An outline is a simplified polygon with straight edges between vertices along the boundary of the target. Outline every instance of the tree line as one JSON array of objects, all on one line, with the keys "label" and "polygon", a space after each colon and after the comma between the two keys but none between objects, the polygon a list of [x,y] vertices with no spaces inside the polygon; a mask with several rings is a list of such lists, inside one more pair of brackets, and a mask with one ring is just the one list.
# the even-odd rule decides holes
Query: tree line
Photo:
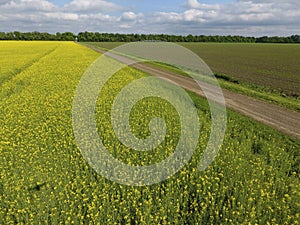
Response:
[{"label": "tree line", "polygon": [[153,34],[125,34],[111,33],[89,32],[81,32],[77,35],[71,32],[66,32],[62,33],[58,32],[56,34],[52,34],[44,32],[23,32],[15,31],[13,32],[0,32],[0,40],[38,40],[61,41],[68,41],[91,42],[123,42],[146,41],[156,41],[179,42],[229,42],[252,43],[300,43],[300,35],[294,35],[287,37],[272,36],[272,37],[265,36],[261,37],[248,37],[235,35],[235,36],[227,35],[229,36],[224,36],[216,35],[212,36],[202,35],[189,35],[185,36],[181,35]]},{"label": "tree line", "polygon": [[25,32],[13,31],[15,32],[10,32],[4,33],[6,32],[0,32],[0,40],[20,40],[31,41],[36,40],[59,41],[75,41],[76,39],[76,35],[71,32],[66,32],[62,33],[58,32],[56,34],[52,34],[44,32]]}]

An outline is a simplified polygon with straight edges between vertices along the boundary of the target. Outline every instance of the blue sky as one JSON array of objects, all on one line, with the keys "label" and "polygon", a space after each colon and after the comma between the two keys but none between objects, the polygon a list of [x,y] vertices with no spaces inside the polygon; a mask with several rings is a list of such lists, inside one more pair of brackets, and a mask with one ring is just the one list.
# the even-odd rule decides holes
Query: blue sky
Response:
[{"label": "blue sky", "polygon": [[[165,11],[173,11],[177,12],[183,10],[183,9],[182,5],[186,2],[183,0],[167,0],[163,1],[159,0],[112,0],[111,2],[121,5],[130,9],[132,8],[141,12]],[[234,0],[202,0],[201,3],[209,4],[224,3],[231,2]],[[51,2],[57,5],[62,6],[66,4],[71,2],[71,0],[48,0]]]},{"label": "blue sky", "polygon": [[69,0],[51,0],[49,1],[57,5],[62,6],[67,3],[72,2]]},{"label": "blue sky", "polygon": [[255,36],[272,35],[285,36],[300,33],[300,0],[164,0],[166,1],[158,0],[0,0],[0,31],[35,31],[48,32],[52,33],[70,31],[76,33],[84,31],[123,33],[155,33],[207,35],[234,35]]}]

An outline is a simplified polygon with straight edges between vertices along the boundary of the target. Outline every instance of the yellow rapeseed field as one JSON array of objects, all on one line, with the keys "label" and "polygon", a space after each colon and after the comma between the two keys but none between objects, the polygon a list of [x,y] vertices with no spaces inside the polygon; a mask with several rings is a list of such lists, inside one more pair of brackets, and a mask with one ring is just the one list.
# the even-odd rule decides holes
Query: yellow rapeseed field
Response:
[{"label": "yellow rapeseed field", "polygon": [[[228,125],[224,142],[218,157],[207,170],[200,172],[197,168],[202,153],[208,140],[210,129],[210,113],[206,101],[192,94],[200,118],[201,134],[197,148],[190,162],[179,172],[169,179],[159,184],[143,187],[124,186],[105,179],[92,170],[83,158],[74,138],[72,123],[72,105],[76,88],[82,75],[88,67],[100,54],[72,42],[0,42],[0,62],[1,68],[0,77],[6,77],[0,85],[0,224],[181,224],[299,224],[300,181],[299,177],[300,143],[278,133],[273,130],[232,112],[228,112]],[[155,98],[150,98],[138,103],[131,115],[132,130],[137,136],[144,137],[148,135],[147,124],[152,117],[159,116],[165,119],[168,130],[166,140],[161,147],[147,153],[138,153],[123,146],[116,139],[110,122],[111,116],[110,112],[114,99],[122,87],[145,74],[130,68],[125,68],[114,76],[100,93],[96,112],[98,129],[104,135],[100,138],[115,158],[132,165],[142,165],[151,164],[166,158],[178,141],[179,128],[178,116],[170,104]],[[14,59],[14,63],[8,59]]]},{"label": "yellow rapeseed field", "polygon": [[1,76],[0,77],[0,84],[9,79],[15,75],[33,64],[43,57],[55,50],[58,46],[58,43],[45,44],[45,42],[34,42],[29,45],[23,42],[9,41],[0,41],[0,50],[1,48],[0,55],[1,63],[0,72]]}]

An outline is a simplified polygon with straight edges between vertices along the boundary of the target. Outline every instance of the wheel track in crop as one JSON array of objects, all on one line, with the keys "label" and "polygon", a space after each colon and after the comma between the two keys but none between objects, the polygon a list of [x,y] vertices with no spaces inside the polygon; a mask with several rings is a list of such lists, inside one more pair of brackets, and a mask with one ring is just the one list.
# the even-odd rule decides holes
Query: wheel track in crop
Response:
[{"label": "wheel track in crop", "polygon": [[43,54],[37,57],[27,63],[21,67],[16,69],[11,72],[0,77],[0,87],[5,83],[17,76],[21,73],[29,68],[40,61],[40,60],[54,52],[58,47],[57,45],[55,48],[49,50]]}]

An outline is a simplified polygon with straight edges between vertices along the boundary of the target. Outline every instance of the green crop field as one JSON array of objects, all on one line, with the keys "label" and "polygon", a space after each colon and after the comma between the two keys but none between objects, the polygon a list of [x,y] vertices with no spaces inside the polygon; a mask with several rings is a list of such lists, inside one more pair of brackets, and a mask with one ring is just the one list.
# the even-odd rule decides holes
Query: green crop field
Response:
[{"label": "green crop field", "polygon": [[[224,142],[216,159],[207,170],[200,172],[197,167],[210,133],[210,111],[206,100],[189,93],[197,108],[201,129],[201,133],[195,153],[185,167],[169,179],[154,185],[143,187],[124,186],[108,180],[97,174],[83,158],[75,140],[72,123],[72,106],[76,88],[83,74],[99,55],[86,47],[70,42],[0,42],[1,55],[0,60],[1,69],[0,78],[4,77],[0,84],[0,224],[280,224],[299,224],[300,218],[299,208],[300,196],[300,143],[267,127],[228,110],[228,122]],[[101,134],[100,138],[113,156],[119,160],[132,165],[144,165],[159,161],[170,155],[177,142],[180,128],[178,114],[168,102],[155,98],[149,98],[137,103],[131,114],[131,124],[133,132],[137,137],[145,137],[150,134],[147,125],[153,117],[159,116],[165,120],[168,128],[166,139],[160,147],[149,152],[138,153],[124,146],[116,139],[110,122],[112,103],[122,88],[133,81],[148,75],[132,68],[125,68],[113,76],[104,87],[98,98],[96,113],[97,127]]]},{"label": "green crop field", "polygon": [[[248,83],[273,89],[288,94],[286,95],[299,96],[300,94],[300,46],[292,44],[272,44],[220,43],[178,43],[191,50],[201,57],[208,65],[214,73],[221,75],[226,76]],[[125,43],[104,42],[100,43],[88,43],[90,44],[107,49],[111,49]]]}]

